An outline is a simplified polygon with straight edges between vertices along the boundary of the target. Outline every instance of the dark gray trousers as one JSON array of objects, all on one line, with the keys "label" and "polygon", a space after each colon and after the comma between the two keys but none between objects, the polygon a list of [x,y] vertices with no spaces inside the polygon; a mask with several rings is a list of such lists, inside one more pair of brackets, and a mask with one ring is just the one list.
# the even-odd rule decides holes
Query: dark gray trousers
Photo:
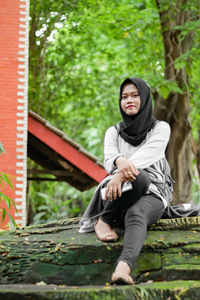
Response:
[{"label": "dark gray trousers", "polygon": [[[144,243],[146,237],[147,231],[147,226],[154,223],[160,219],[163,213],[164,207],[162,200],[155,195],[151,194],[146,194],[149,184],[148,174],[144,171],[140,171],[140,173],[137,177],[133,184],[133,188],[131,191],[125,192],[121,196],[111,202],[108,199],[105,203],[104,209],[101,213],[100,218],[105,222],[112,226],[119,221],[123,221],[125,227],[123,248],[120,256],[118,261],[123,261],[127,262],[131,269],[139,254]],[[121,217],[124,220],[120,220]]]}]

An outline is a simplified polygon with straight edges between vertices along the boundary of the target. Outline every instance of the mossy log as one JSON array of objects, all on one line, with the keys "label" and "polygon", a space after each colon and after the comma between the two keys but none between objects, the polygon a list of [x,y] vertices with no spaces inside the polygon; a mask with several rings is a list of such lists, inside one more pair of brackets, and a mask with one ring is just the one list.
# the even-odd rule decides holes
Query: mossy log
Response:
[{"label": "mossy log", "polygon": [[[122,245],[123,229],[117,230],[120,238],[118,242],[114,243],[103,243],[97,239],[95,233],[79,234],[77,231],[79,219],[69,219],[42,225],[28,227],[11,232],[5,232],[0,235],[0,252],[1,256],[0,269],[0,284],[34,284],[41,281],[50,284],[74,286],[87,285],[104,285],[110,282],[110,278],[114,268],[116,260],[121,252]],[[200,280],[200,217],[190,217],[177,219],[161,220],[155,225],[151,226],[148,231],[147,237],[141,254],[136,263],[133,270],[132,275],[137,283],[146,282],[150,280],[156,281],[189,280]]]},{"label": "mossy log", "polygon": [[174,281],[172,282],[159,282],[129,286],[125,286],[121,287],[117,286],[85,287],[71,287],[51,285],[42,286],[30,285],[0,285],[0,299],[7,300],[53,300],[102,300],[136,300],[140,299],[145,300],[162,300],[166,299],[173,300],[179,300],[200,299],[200,281]]}]

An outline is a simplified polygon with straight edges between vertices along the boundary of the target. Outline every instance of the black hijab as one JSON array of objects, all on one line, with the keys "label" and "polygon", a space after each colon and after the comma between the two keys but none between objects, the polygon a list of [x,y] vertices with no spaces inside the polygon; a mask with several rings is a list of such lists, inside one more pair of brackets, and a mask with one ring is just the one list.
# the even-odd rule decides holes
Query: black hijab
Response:
[{"label": "black hijab", "polygon": [[[147,134],[153,127],[156,121],[152,115],[152,100],[150,94],[150,88],[143,79],[132,77],[124,80],[120,88],[120,93],[119,104],[120,110],[123,120],[120,124],[120,128],[119,133],[122,138],[131,145],[136,146],[140,144],[146,137]],[[140,95],[140,108],[137,114],[132,116],[127,115],[121,108],[121,101],[122,93],[124,86],[131,83],[134,84],[137,88]]]}]

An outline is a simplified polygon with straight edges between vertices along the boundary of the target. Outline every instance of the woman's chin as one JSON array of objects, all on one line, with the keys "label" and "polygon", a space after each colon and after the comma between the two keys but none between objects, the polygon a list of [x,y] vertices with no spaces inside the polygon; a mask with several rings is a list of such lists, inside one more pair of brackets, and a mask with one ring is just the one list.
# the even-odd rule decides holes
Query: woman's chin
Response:
[{"label": "woman's chin", "polygon": [[130,116],[136,115],[138,111],[132,110],[127,110],[125,113]]}]

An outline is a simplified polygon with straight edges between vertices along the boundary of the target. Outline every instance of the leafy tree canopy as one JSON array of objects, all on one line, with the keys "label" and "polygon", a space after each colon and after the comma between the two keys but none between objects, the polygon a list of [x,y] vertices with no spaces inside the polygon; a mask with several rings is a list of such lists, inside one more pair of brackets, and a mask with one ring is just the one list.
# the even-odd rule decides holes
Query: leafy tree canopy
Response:
[{"label": "leafy tree canopy", "polygon": [[[69,0],[31,0],[30,25],[30,55],[29,102],[30,108],[39,113],[53,124],[65,132],[70,137],[84,146],[87,150],[103,159],[103,141],[105,130],[112,125],[120,120],[120,116],[118,107],[119,85],[127,76],[134,76],[141,77],[149,82],[153,94],[157,93],[166,99],[170,91],[182,93],[176,82],[164,79],[164,53],[160,22],[157,6],[155,0],[97,0]],[[177,59],[175,63],[177,69],[185,67],[189,79],[189,91],[191,95],[191,115],[194,139],[198,140],[198,131],[200,127],[200,118],[199,114],[200,104],[199,98],[200,88],[199,82],[200,70],[198,62],[199,58],[200,27],[198,1],[189,0],[184,3],[182,8],[191,12],[193,17],[190,21],[176,29],[180,29],[180,37],[183,41],[188,32],[192,32],[194,36],[192,48]],[[175,5],[173,1],[162,0],[162,9],[178,13],[173,6]]]}]

